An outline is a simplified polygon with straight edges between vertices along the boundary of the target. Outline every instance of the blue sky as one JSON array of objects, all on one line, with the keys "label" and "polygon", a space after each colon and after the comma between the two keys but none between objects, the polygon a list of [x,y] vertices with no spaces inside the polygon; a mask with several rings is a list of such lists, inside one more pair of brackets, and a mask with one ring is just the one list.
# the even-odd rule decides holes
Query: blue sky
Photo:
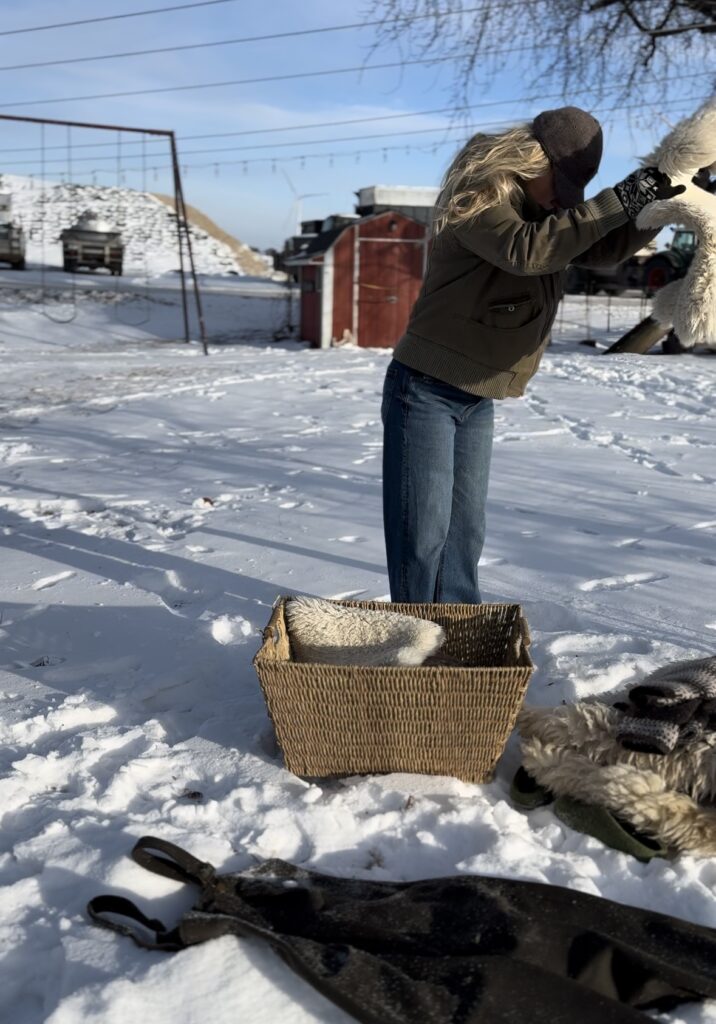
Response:
[{"label": "blue sky", "polygon": [[[195,140],[188,137],[427,111],[451,106],[449,68],[424,66],[135,96],[74,101],[65,98],[92,94],[162,88],[357,66],[367,58],[373,37],[371,28],[341,32],[54,67],[3,71],[0,113],[171,129],[178,133],[186,199],[247,243],[259,246],[280,245],[295,219],[294,194],[321,193],[301,200],[304,219],[352,210],[355,189],[374,184],[436,185],[464,133],[450,128],[449,112],[357,124]],[[264,4],[238,0],[213,6],[83,26],[0,37],[0,66],[228,39],[362,21],[363,5],[352,0],[268,0]],[[68,141],[67,128],[49,127],[44,131],[46,177],[130,185],[170,192],[165,145],[149,141],[144,148],[125,134],[118,147],[116,134],[73,130]],[[668,106],[693,88],[693,82],[670,81],[663,112],[635,127],[626,111],[603,112],[588,95],[572,95],[566,101],[594,110],[605,126],[605,157],[594,190],[626,174],[672,122],[691,108]],[[545,107],[563,105],[552,87],[528,104],[525,66],[516,63],[490,82],[476,81],[472,89],[473,122],[526,120]],[[110,0],[100,7],[85,0],[5,2],[0,3],[4,30],[166,6],[171,0]],[[40,128],[3,122],[0,172],[40,175]],[[397,51],[382,47],[368,63],[397,61]],[[339,141],[353,135],[381,135],[374,139]]]}]

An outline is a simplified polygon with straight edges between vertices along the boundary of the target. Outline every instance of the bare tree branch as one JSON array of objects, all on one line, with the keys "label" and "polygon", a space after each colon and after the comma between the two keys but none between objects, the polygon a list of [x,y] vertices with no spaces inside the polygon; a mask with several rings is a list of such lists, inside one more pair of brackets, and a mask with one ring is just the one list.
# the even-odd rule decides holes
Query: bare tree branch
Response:
[{"label": "bare tree branch", "polygon": [[[517,62],[524,70],[525,91],[536,104],[541,96],[556,86],[570,103],[576,95],[590,95],[590,104],[619,92],[617,103],[637,90],[646,111],[658,112],[663,101],[667,71],[673,63],[716,72],[716,58],[709,36],[716,31],[716,0],[484,0],[473,9],[463,4],[463,0],[367,0],[366,17],[380,21],[371,52],[385,45],[397,46],[406,59],[413,56],[455,58],[446,64],[452,73],[448,88],[455,106],[466,107],[477,84],[493,84],[500,74]],[[692,95],[698,95],[713,84],[693,79]]]},{"label": "bare tree branch", "polygon": [[590,11],[595,12],[617,4],[621,7],[639,31],[653,38],[684,33],[693,31],[712,32],[716,29],[716,23],[703,22],[699,23],[692,22],[670,28],[665,27],[674,16],[679,6],[677,0],[671,0],[670,6],[664,13],[658,24],[652,28],[646,25],[637,15],[630,0],[596,0],[591,4]]}]

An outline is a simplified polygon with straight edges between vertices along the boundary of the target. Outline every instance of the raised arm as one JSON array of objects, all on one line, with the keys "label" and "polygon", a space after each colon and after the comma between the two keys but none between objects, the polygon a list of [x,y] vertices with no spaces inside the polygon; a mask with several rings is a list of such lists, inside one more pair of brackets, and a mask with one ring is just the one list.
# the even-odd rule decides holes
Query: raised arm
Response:
[{"label": "raised arm", "polygon": [[540,222],[525,221],[511,204],[507,203],[487,209],[471,221],[453,228],[456,237],[465,248],[509,273],[517,275],[539,275],[561,271],[579,255],[609,234],[612,230],[627,223],[628,217],[613,189],[607,188],[593,198],[569,210],[549,215]]}]

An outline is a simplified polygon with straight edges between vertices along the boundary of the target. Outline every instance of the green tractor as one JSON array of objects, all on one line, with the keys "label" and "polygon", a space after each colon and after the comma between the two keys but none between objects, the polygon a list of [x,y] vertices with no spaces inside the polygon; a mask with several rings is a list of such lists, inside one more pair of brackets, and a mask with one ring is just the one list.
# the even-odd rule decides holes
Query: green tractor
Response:
[{"label": "green tractor", "polygon": [[671,241],[664,250],[650,257],[643,265],[643,286],[646,296],[650,298],[660,289],[669,283],[684,276],[692,260],[698,243],[694,230],[683,228],[676,228]]}]

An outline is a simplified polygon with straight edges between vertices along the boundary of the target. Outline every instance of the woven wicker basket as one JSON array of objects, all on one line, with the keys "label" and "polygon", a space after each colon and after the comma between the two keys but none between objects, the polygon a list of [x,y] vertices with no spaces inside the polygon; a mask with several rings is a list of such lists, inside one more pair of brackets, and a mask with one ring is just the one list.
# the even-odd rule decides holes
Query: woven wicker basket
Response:
[{"label": "woven wicker basket", "polygon": [[529,632],[519,604],[403,604],[339,601],[340,606],[404,613],[438,622],[446,631],[445,653],[465,666],[344,666],[293,662],[285,615],[286,597],[277,601],[254,663],[288,769],[298,775],[321,777],[346,774],[400,772],[451,775],[470,782],[488,782],[513,726],[534,667],[529,655]]}]

